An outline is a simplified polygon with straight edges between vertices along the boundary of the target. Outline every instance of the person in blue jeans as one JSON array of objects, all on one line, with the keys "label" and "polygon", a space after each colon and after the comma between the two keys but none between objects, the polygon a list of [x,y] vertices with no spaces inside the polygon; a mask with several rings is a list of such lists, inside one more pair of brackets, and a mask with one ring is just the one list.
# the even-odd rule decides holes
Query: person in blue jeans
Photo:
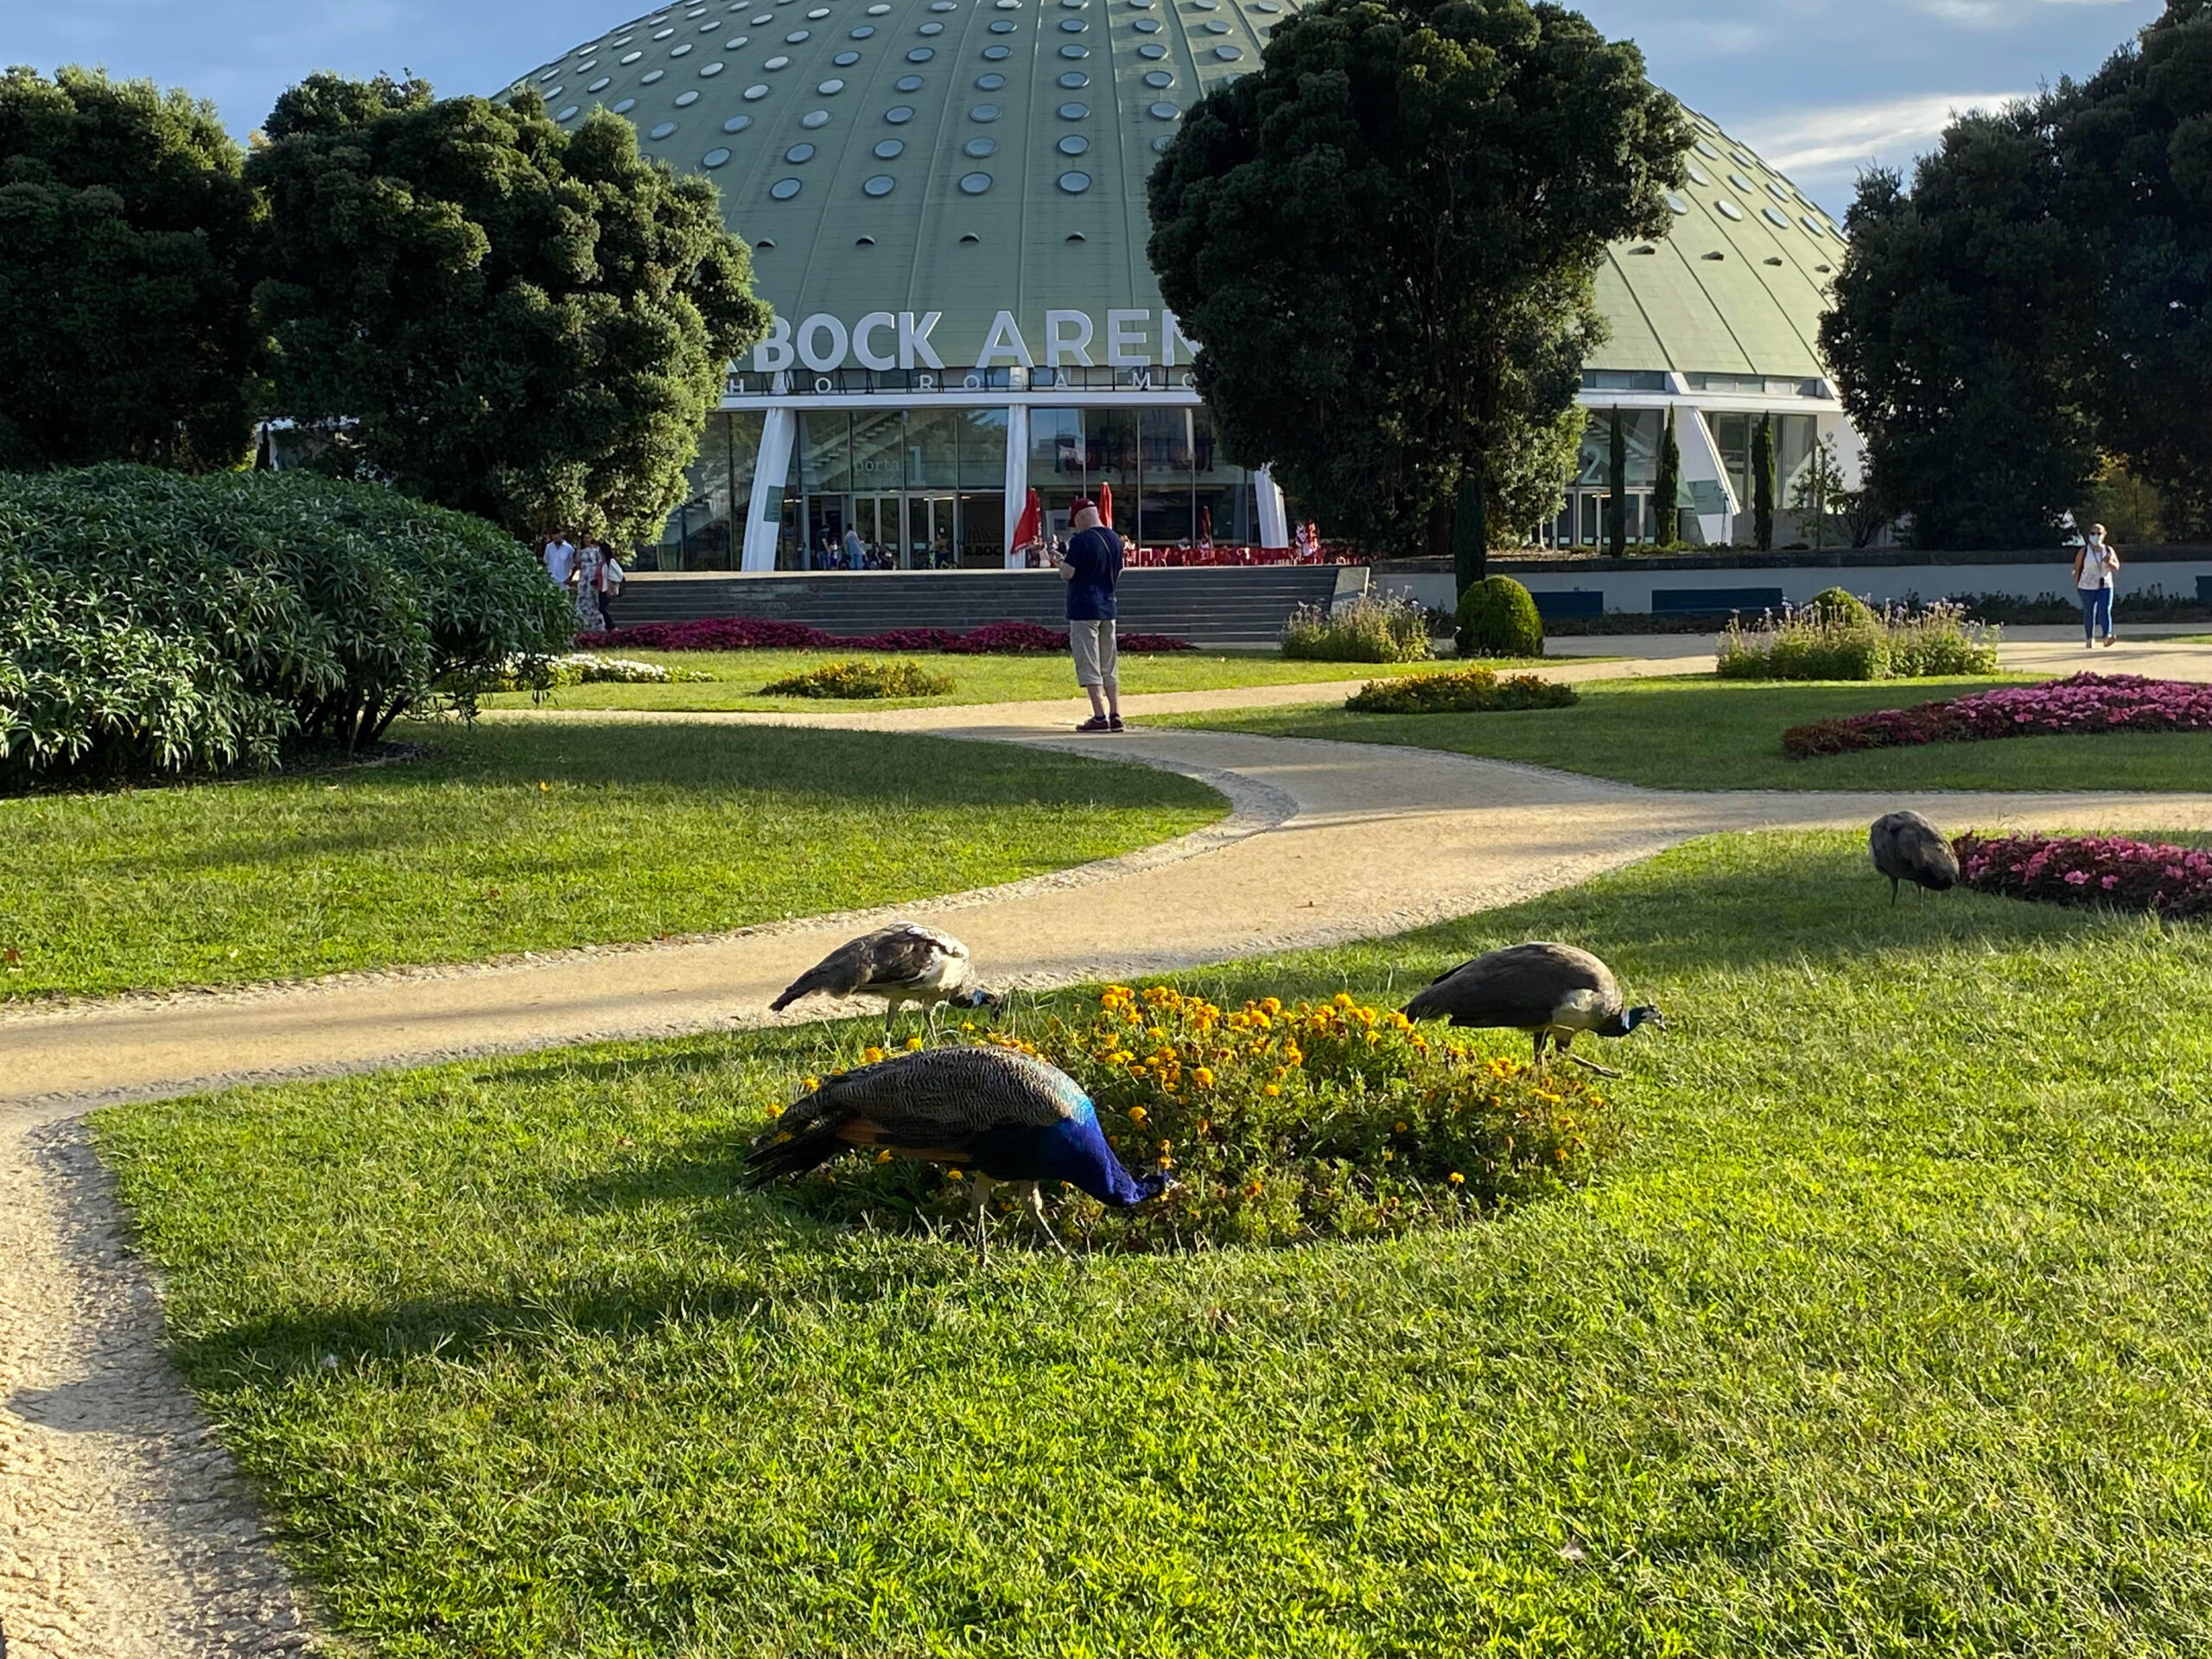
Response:
[{"label": "person in blue jeans", "polygon": [[2074,559],[2075,582],[2082,606],[2086,648],[2093,649],[2100,638],[2107,648],[2113,644],[2113,576],[2121,563],[2115,550],[2107,543],[2105,525],[2092,524],[2084,544]]},{"label": "person in blue jeans", "polygon": [[1118,708],[1116,585],[1123,563],[1122,544],[1117,534],[1103,525],[1096,502],[1079,496],[1072,505],[1071,523],[1074,531],[1058,561],[1059,574],[1067,585],[1065,611],[1077,679],[1089,696],[1094,715],[1076,729],[1088,733],[1120,732],[1125,728]]}]

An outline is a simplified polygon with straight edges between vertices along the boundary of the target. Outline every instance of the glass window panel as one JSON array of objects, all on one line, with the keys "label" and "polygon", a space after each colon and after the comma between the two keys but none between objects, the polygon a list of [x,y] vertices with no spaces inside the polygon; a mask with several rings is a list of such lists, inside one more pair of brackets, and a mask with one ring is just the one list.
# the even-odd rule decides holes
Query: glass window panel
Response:
[{"label": "glass window panel", "polygon": [[1138,413],[1141,489],[1138,516],[1134,530],[1141,545],[1161,546],[1186,543],[1195,540],[1195,520],[1192,494],[1192,437],[1191,411],[1185,408],[1141,410]]},{"label": "glass window panel", "polygon": [[1087,483],[1094,489],[1101,484],[1109,485],[1116,496],[1116,518],[1126,528],[1125,506],[1133,506],[1140,481],[1137,411],[1127,409],[1090,409],[1084,410]]},{"label": "glass window panel", "polygon": [[1218,441],[1211,412],[1202,406],[1191,410],[1193,448],[1192,468],[1195,480],[1202,483],[1242,484],[1247,481],[1246,469],[1229,461]]},{"label": "glass window panel", "polygon": [[[903,486],[907,427],[905,410],[881,411],[862,410],[851,416],[851,488],[856,491],[899,490]],[[876,538],[890,543],[895,537]]]},{"label": "glass window panel", "polygon": [[1082,412],[1075,409],[1039,408],[1031,410],[1029,475],[1032,486],[1041,490],[1065,484],[1068,495],[1078,493],[1084,478],[1087,460]]},{"label": "glass window panel", "polygon": [[852,488],[852,449],[849,416],[844,410],[804,411],[800,416],[799,442],[796,445],[800,483],[804,493],[844,492]]},{"label": "glass window panel", "polygon": [[[958,527],[961,565],[967,568],[1001,568],[1004,563],[1005,518],[1005,494],[1001,489],[964,491],[960,494]],[[1001,466],[1003,469],[1003,419],[1001,425]]]},{"label": "glass window panel", "polygon": [[911,410],[907,415],[906,475],[907,487],[954,487],[959,481],[959,442],[961,433],[960,410],[948,409]]},{"label": "glass window panel", "polygon": [[1748,512],[1753,505],[1750,487],[1750,467],[1751,416],[1741,414],[1717,414],[1707,416],[1716,448],[1743,510]]},{"label": "glass window panel", "polygon": [[[1008,411],[1004,409],[969,409],[953,411],[957,426],[959,483],[969,490],[995,490],[1002,496],[1006,474]],[[1003,525],[996,533],[1003,539]]]}]

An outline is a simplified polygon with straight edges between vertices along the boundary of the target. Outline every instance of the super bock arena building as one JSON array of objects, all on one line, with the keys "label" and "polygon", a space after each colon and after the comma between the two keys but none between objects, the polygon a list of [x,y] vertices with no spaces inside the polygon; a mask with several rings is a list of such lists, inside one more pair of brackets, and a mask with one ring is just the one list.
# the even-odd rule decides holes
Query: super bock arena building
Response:
[{"label": "super bock arena building", "polygon": [[[633,123],[645,153],[718,183],[728,224],[753,246],[758,289],[777,311],[771,334],[732,370],[692,473],[692,497],[669,520],[658,559],[669,569],[804,569],[855,530],[876,562],[906,568],[1001,566],[1031,489],[1055,530],[1077,494],[1111,486],[1118,528],[1141,545],[1286,546],[1294,512],[1267,473],[1230,462],[1192,381],[1192,346],[1161,300],[1146,260],[1145,179],[1187,109],[1211,88],[1255,67],[1267,35],[1298,9],[1294,0],[715,0],[654,12],[592,40],[526,76],[566,129],[602,107]],[[1656,523],[1649,493],[1664,410],[1675,409],[1686,491],[1681,529],[1726,544],[1748,511],[1751,431],[1760,416],[1776,415],[1780,503],[1816,442],[1831,436],[1853,474],[1859,450],[1817,356],[1815,334],[1843,242],[1829,217],[1745,145],[1702,117],[1669,236],[1611,247],[1598,280],[1611,337],[1586,372],[1584,402],[1629,418],[1628,536],[1644,540]],[[1596,543],[1606,531],[1608,444],[1594,429],[1561,513],[1534,533],[1554,544]]]}]

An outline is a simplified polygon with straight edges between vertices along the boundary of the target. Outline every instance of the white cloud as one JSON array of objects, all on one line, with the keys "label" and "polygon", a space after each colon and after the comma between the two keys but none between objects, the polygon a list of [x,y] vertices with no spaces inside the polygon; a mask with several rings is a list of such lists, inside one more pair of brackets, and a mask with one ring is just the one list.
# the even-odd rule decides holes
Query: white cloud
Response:
[{"label": "white cloud", "polygon": [[2024,94],[2014,92],[1927,94],[1869,103],[1795,110],[1735,127],[1735,136],[1752,146],[1769,164],[1793,178],[1804,189],[1829,200],[1848,196],[1851,181],[1861,168],[1877,163],[1902,168],[1911,157],[1929,149],[1953,118],[1972,109],[1995,109]]}]

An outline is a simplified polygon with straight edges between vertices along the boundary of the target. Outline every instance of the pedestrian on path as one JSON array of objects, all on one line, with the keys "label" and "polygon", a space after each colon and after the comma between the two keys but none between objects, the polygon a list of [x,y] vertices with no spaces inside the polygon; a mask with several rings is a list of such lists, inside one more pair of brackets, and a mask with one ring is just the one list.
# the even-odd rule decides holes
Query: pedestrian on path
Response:
[{"label": "pedestrian on path", "polygon": [[568,538],[566,530],[556,530],[543,546],[543,557],[547,574],[555,583],[564,588],[568,586],[575,565],[576,550]]},{"label": "pedestrian on path", "polygon": [[1119,536],[1103,526],[1096,503],[1079,496],[1073,504],[1071,520],[1074,532],[1058,562],[1058,571],[1067,586],[1065,611],[1077,679],[1090,698],[1093,716],[1077,728],[1081,732],[1120,732],[1125,728],[1118,708],[1116,584],[1123,565],[1123,550]]},{"label": "pedestrian on path", "polygon": [[2082,607],[2086,648],[2094,649],[2099,636],[2107,648],[2113,644],[2113,577],[2121,563],[2116,551],[2106,541],[2106,526],[2094,524],[2074,561],[2075,581]]},{"label": "pedestrian on path", "polygon": [[606,571],[609,556],[596,536],[586,534],[582,546],[577,552],[570,585],[578,633],[597,632],[606,626],[600,605],[606,584]]}]

